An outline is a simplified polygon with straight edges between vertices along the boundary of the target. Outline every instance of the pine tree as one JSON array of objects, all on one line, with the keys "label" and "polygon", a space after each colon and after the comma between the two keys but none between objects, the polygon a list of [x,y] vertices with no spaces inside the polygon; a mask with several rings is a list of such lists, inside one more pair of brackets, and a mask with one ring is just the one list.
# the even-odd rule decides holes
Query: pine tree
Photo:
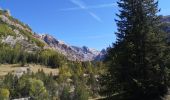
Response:
[{"label": "pine tree", "polygon": [[164,36],[159,28],[160,22],[159,17],[157,14],[159,11],[158,6],[158,2],[154,0],[119,0],[118,3],[120,13],[116,15],[120,18],[116,20],[118,28],[118,32],[116,33],[117,37],[117,41],[113,45],[113,47],[108,49],[108,54],[106,60],[108,68],[108,72],[103,81],[104,89],[103,93],[106,95],[111,96],[115,93],[122,93],[129,97],[133,98],[135,100],[154,100],[150,98],[156,98],[164,95],[167,91],[166,72],[165,53],[166,49],[166,45]]}]

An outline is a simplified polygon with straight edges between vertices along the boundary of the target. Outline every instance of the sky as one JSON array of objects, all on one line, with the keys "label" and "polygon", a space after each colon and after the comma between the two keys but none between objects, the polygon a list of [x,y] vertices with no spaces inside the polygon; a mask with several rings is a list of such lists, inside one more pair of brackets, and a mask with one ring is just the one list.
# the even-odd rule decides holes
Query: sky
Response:
[{"label": "sky", "polygon": [[[0,7],[4,9],[9,9],[13,17],[14,17],[27,24],[32,28],[34,32],[41,34],[48,34],[53,36],[57,39],[62,40],[66,43],[70,45],[78,46],[82,47],[83,46],[88,46],[89,48],[93,48],[99,50],[106,48],[116,41],[116,37],[114,33],[118,30],[117,29],[115,21],[114,21],[116,18],[115,14],[118,12],[118,8],[116,2],[118,0],[0,0]],[[158,14],[166,15],[170,15],[170,0],[159,0],[159,8],[161,8],[161,12]]]}]

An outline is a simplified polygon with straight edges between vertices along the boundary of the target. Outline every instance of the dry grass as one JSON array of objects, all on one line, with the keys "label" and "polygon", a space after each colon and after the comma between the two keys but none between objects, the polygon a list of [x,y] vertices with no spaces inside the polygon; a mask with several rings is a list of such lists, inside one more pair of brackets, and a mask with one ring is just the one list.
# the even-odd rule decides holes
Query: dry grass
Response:
[{"label": "dry grass", "polygon": [[[24,68],[20,66],[22,65],[18,64],[2,64],[4,65],[0,65],[0,77],[1,77],[9,73],[9,72],[13,72],[21,68]],[[46,74],[48,74],[52,73],[54,75],[58,75],[59,71],[58,69],[54,69],[48,68],[46,66],[31,64],[29,64],[29,66],[32,72],[37,73],[35,72],[39,72],[37,71],[42,69]]]},{"label": "dry grass", "polygon": [[48,74],[52,73],[54,75],[58,75],[59,73],[59,72],[58,68],[54,69],[50,68],[47,68],[47,66],[38,65],[32,64],[30,65],[31,71],[35,72],[33,73],[39,72],[37,71],[42,69],[46,74]]}]

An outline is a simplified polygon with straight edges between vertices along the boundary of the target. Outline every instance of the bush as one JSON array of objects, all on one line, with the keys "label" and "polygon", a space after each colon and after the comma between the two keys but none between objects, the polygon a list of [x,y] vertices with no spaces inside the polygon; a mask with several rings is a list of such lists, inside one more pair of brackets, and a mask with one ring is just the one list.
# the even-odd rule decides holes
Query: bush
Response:
[{"label": "bush", "polygon": [[74,99],[72,100],[88,100],[89,96],[89,94],[87,90],[86,89],[85,85],[81,84],[77,85],[79,86],[76,86],[74,93]]},{"label": "bush", "polygon": [[68,87],[64,87],[62,92],[60,96],[60,100],[70,100],[70,96],[69,89]]},{"label": "bush", "polygon": [[12,29],[10,29],[8,25],[4,24],[0,24],[0,37],[3,36],[12,35],[10,36],[15,36],[15,35]]},{"label": "bush", "polygon": [[33,98],[35,100],[48,100],[45,98],[49,98],[47,97],[48,95],[46,89],[44,86],[44,84],[41,80],[33,79],[29,79],[30,83],[30,92],[29,93],[32,99]]},{"label": "bush", "polygon": [[8,89],[6,89],[2,88],[1,90],[0,88],[0,100],[8,100],[9,98],[10,93]]}]

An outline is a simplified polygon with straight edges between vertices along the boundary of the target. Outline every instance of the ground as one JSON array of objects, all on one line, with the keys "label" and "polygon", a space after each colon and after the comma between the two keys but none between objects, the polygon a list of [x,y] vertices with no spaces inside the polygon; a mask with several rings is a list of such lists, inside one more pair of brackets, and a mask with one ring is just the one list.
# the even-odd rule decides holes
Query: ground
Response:
[{"label": "ground", "polygon": [[[2,77],[10,72],[14,72],[19,69],[21,68],[25,68],[20,66],[22,65],[18,64],[1,64],[0,67],[0,77]],[[32,64],[30,64],[28,65],[31,71],[35,73],[39,70],[43,69],[44,72],[48,74],[52,73],[54,75],[58,75],[59,71],[58,69],[47,68],[47,66],[38,65]]]}]

